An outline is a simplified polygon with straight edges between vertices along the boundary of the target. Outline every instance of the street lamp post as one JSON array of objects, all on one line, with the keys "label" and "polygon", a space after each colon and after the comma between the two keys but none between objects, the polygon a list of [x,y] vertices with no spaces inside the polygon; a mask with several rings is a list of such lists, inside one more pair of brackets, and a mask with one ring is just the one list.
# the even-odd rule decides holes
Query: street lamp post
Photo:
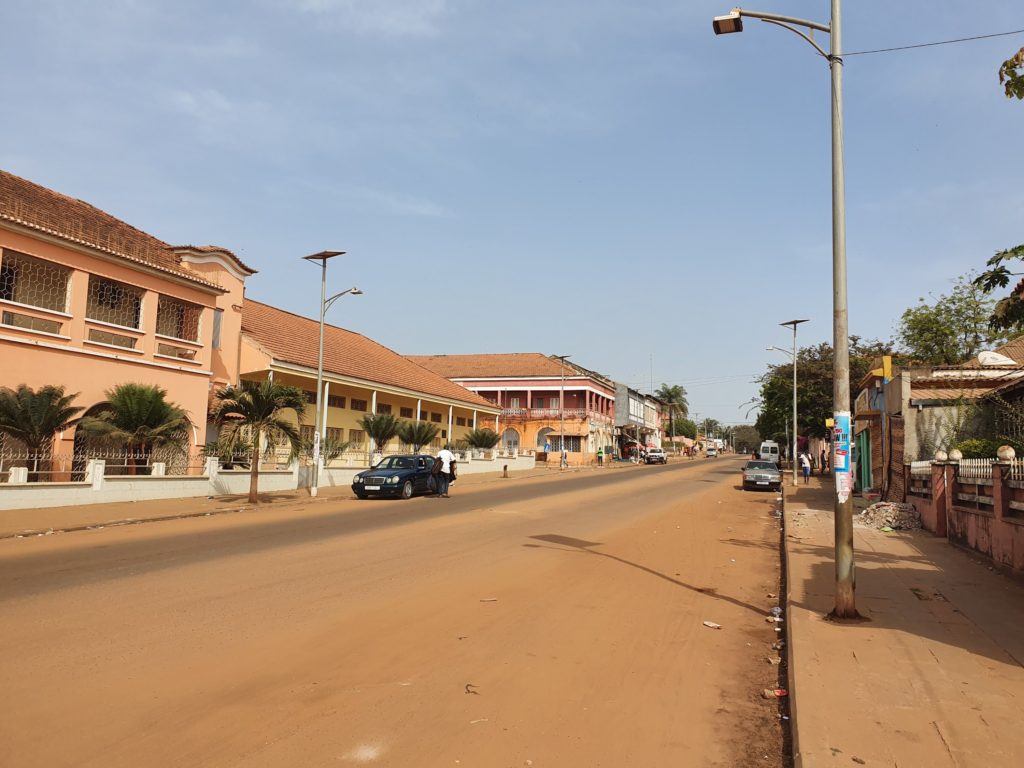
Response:
[{"label": "street lamp post", "polygon": [[797,408],[797,351],[796,338],[798,325],[809,321],[804,319],[802,320],[793,320],[780,323],[780,326],[792,328],[793,336],[793,348],[791,353],[793,370],[793,386],[792,407],[793,429],[792,453],[791,456],[793,464],[793,487],[798,485],[796,460],[797,456],[798,431]]},{"label": "street lamp post", "polygon": [[[326,408],[322,402],[325,314],[327,309],[338,299],[347,294],[358,295],[363,294],[359,288],[353,287],[327,298],[326,293],[326,272],[328,260],[336,256],[345,255],[344,251],[322,251],[302,258],[308,261],[321,263],[321,289],[319,323],[319,337],[315,415],[314,420],[313,455],[313,468],[310,495],[315,498],[318,494],[319,471],[322,435],[321,430],[326,431]],[[325,415],[321,426],[321,411]]]},{"label": "street lamp post", "polygon": [[[831,614],[835,618],[859,618],[855,602],[855,569],[853,539],[849,435],[850,416],[847,275],[845,233],[845,198],[843,136],[841,0],[831,0],[831,23],[827,25],[792,17],[735,8],[728,14],[714,18],[713,27],[716,34],[741,32],[743,28],[742,17],[750,17],[781,26],[803,38],[828,62],[831,72],[831,90],[833,261],[833,349],[834,355],[833,378],[833,408],[835,424],[834,457],[833,467],[836,491],[834,506],[836,582],[834,607]],[[807,34],[796,27],[830,34],[830,49],[828,54]]]},{"label": "street lamp post", "polygon": [[564,385],[565,381],[564,368],[565,360],[572,355],[560,355],[555,357],[560,360],[561,385],[560,386],[560,417],[561,421],[560,432],[560,469],[565,469],[568,465],[566,452],[564,446]]}]

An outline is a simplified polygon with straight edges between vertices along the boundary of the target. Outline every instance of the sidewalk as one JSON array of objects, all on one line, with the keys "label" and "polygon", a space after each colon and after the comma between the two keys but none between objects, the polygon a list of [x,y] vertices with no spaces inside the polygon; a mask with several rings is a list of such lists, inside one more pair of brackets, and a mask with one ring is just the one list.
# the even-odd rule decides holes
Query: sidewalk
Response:
[{"label": "sidewalk", "polygon": [[834,572],[833,490],[830,478],[814,477],[809,485],[786,489],[786,552],[787,556],[789,663],[796,768],[867,765],[906,768],[964,766],[1007,767],[1024,765],[1024,665],[1024,587],[926,531],[883,533],[854,523],[858,610],[868,621],[838,625],[823,618],[833,606]]}]

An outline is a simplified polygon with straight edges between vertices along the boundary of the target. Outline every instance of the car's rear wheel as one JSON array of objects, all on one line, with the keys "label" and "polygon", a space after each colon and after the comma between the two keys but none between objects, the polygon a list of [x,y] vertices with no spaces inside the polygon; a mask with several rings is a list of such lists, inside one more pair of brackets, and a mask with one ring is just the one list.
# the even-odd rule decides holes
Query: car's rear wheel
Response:
[{"label": "car's rear wheel", "polygon": [[403,499],[410,499],[413,495],[413,485],[412,481],[407,480],[403,485],[401,495]]}]

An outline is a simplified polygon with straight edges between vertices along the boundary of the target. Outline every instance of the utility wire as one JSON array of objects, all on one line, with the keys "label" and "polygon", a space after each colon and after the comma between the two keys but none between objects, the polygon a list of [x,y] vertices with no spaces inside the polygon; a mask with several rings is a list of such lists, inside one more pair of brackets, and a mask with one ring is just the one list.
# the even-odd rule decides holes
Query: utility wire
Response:
[{"label": "utility wire", "polygon": [[881,53],[943,45],[998,37],[1014,35],[1024,33],[1024,29],[1012,31],[969,37],[912,45],[872,50],[852,52],[846,52],[842,54],[843,57]]}]

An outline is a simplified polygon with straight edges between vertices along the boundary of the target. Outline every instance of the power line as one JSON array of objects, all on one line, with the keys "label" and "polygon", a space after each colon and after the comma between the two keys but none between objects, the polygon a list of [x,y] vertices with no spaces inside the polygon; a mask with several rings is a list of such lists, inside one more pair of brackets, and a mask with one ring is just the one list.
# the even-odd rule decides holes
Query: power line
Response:
[{"label": "power line", "polygon": [[852,52],[847,52],[842,54],[843,58],[850,56],[863,55],[897,51],[937,46],[991,38],[1014,35],[1024,33],[1024,29],[1011,31],[947,40],[927,43],[872,50]]}]

